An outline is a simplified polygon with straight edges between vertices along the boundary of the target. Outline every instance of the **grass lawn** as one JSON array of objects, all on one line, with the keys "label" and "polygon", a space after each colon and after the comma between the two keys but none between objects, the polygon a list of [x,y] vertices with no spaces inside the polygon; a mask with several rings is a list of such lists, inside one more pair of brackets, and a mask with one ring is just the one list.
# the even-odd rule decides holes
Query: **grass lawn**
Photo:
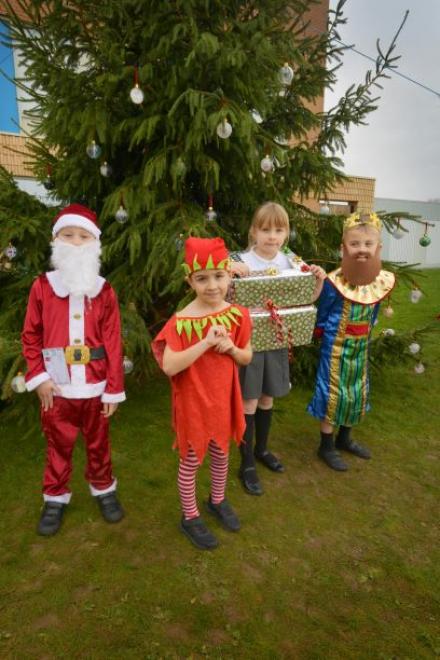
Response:
[{"label": "grass lawn", "polygon": [[[294,387],[290,395],[276,403],[272,447],[286,465],[286,472],[279,476],[260,469],[266,493],[259,499],[244,494],[237,479],[238,451],[232,451],[228,496],[240,515],[243,530],[234,535],[220,529],[214,520],[211,525],[222,545],[212,553],[197,551],[177,529],[180,516],[176,488],[177,457],[171,448],[168,382],[160,376],[140,390],[132,385],[128,402],[123,404],[112,426],[114,464],[127,517],[114,527],[103,522],[83,480],[84,453],[80,442],[76,450],[72,500],[59,535],[48,540],[34,534],[40,507],[40,482],[44,459],[44,440],[39,433],[24,439],[17,430],[0,422],[1,452],[1,491],[0,657],[17,659],[92,658],[187,658],[412,659],[440,657],[439,455],[440,403],[440,346],[437,338],[424,342],[425,374],[415,376],[411,366],[396,364],[372,378],[372,411],[358,429],[357,438],[373,450],[371,462],[348,457],[350,469],[346,474],[335,473],[316,459],[318,424],[304,412],[311,391]],[[424,286],[427,295],[416,305],[410,303],[406,288],[394,294],[394,318],[380,317],[380,328],[402,329],[424,325],[440,312],[440,271],[430,271]],[[208,473],[205,466],[199,480],[199,501],[208,495]]]}]

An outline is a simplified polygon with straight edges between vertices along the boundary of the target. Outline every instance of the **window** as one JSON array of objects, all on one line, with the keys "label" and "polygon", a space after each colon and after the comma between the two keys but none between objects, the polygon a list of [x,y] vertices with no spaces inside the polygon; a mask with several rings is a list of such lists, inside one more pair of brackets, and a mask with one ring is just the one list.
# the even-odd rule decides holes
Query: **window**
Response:
[{"label": "window", "polygon": [[19,120],[16,88],[15,84],[6,78],[4,74],[13,79],[15,74],[14,69],[13,49],[10,45],[6,45],[2,42],[7,41],[9,36],[9,29],[4,23],[0,22],[0,118],[0,131],[15,133],[21,133],[18,124]]}]

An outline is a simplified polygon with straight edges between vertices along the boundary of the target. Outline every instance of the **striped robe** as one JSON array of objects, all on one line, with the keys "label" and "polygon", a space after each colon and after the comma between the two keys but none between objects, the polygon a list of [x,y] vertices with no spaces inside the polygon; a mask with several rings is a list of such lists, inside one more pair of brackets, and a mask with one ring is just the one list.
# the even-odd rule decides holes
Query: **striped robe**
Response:
[{"label": "striped robe", "polygon": [[314,395],[307,409],[312,416],[334,425],[351,426],[357,424],[369,409],[368,354],[369,335],[377,317],[381,300],[389,294],[394,285],[394,275],[382,270],[374,282],[364,287],[349,285],[344,279],[341,272],[338,268],[325,279],[323,290],[319,300],[317,321],[315,333],[322,341]]}]

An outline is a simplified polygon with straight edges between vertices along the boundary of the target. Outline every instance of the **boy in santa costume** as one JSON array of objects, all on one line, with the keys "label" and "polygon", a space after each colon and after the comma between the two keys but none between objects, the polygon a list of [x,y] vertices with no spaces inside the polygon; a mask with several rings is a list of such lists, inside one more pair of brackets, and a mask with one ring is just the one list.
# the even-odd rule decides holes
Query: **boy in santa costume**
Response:
[{"label": "boy in santa costume", "polygon": [[23,352],[27,363],[26,386],[28,391],[36,391],[41,403],[42,427],[47,440],[47,453],[43,484],[44,505],[38,527],[38,533],[47,536],[55,534],[60,527],[64,511],[71,498],[69,484],[72,468],[72,454],[77,436],[80,431],[85,441],[87,456],[86,478],[106,522],[117,522],[123,518],[124,512],[116,496],[116,481],[112,471],[109,435],[109,419],[125,397],[123,380],[122,351],[119,310],[116,295],[109,283],[99,275],[101,246],[96,214],[84,206],[72,204],[61,211],[54,220],[51,262],[55,270],[39,275],[31,289],[22,336]]}]

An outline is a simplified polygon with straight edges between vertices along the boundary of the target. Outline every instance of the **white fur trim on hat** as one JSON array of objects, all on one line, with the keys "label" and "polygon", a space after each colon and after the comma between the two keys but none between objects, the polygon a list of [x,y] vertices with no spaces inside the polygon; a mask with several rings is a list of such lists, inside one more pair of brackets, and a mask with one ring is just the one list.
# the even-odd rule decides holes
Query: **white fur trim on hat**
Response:
[{"label": "white fur trim on hat", "polygon": [[101,231],[95,223],[87,218],[83,216],[76,214],[65,214],[58,219],[53,226],[52,233],[54,236],[62,229],[66,227],[79,227],[84,229],[92,233],[95,238],[99,239]]}]

